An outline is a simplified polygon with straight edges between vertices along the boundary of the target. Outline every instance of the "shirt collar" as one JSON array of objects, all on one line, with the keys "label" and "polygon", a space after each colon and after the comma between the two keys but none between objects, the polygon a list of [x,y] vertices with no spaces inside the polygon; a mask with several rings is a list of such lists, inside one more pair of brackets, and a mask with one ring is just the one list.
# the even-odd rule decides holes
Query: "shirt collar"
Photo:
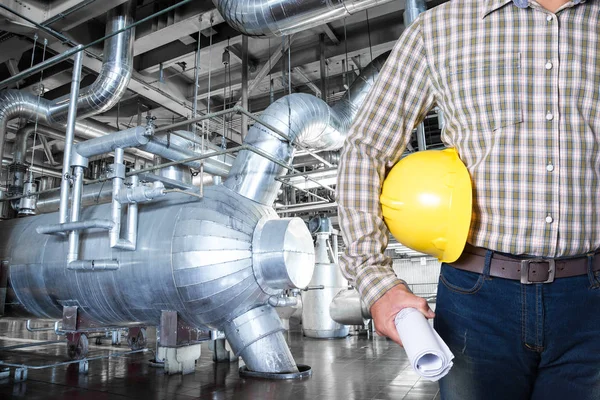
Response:
[{"label": "shirt collar", "polygon": [[[516,7],[523,8],[527,8],[529,5],[529,0],[487,0],[482,13],[481,16],[482,19],[486,17],[489,14],[501,8],[509,3],[513,2]],[[574,6],[581,3],[585,3],[586,0],[571,0]]]}]

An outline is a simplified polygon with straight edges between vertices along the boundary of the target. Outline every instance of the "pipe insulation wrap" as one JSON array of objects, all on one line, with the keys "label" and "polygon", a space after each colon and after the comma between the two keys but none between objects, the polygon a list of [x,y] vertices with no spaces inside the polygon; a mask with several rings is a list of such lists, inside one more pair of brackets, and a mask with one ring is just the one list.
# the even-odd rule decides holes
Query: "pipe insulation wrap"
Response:
[{"label": "pipe insulation wrap", "polygon": [[[253,125],[243,143],[255,147],[289,165],[293,159],[296,144],[318,151],[336,150],[342,147],[350,127],[372,87],[389,54],[386,52],[373,60],[352,84],[344,96],[333,108],[322,100],[312,95],[297,93],[286,96],[273,103],[262,113],[260,121]],[[242,150],[231,168],[229,176],[224,185],[245,197],[265,205],[272,205],[282,183],[276,180],[287,172],[286,168],[248,150]],[[289,141],[271,129],[267,128],[264,124],[271,126],[288,137]]]},{"label": "pipe insulation wrap", "polygon": [[[133,45],[135,37],[135,29],[131,29],[114,36],[105,41],[103,64],[98,77],[94,83],[82,91],[78,99],[77,110],[77,117],[80,119],[106,111],[113,107],[124,94],[131,78],[133,67]],[[68,113],[69,95],[64,96],[52,101],[43,98],[39,98],[34,94],[16,90],[5,90],[0,93],[0,158],[4,153],[4,144],[8,122],[16,118],[22,118],[33,120],[37,118],[39,123],[60,129],[66,126]],[[106,32],[108,34],[125,27],[133,22],[133,17],[136,1],[131,0],[109,12]],[[105,125],[97,123],[88,122],[84,124],[77,123],[75,134],[84,138],[103,136],[107,130]]]},{"label": "pipe insulation wrap", "polygon": [[393,0],[275,0],[268,1],[261,0],[212,0],[223,17],[232,27],[248,36],[282,36],[308,29],[342,18],[367,9],[393,1]]}]

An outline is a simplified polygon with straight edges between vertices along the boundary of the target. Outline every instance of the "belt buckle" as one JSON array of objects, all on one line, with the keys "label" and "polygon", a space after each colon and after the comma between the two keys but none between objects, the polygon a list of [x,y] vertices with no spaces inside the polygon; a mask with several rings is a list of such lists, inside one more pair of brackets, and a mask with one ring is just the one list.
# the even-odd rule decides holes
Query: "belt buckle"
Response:
[{"label": "belt buckle", "polygon": [[[555,259],[544,259],[540,258],[538,259],[529,259],[521,260],[521,284],[525,284],[528,285],[536,283],[541,283],[545,284],[554,282],[556,272]],[[529,269],[531,263],[548,263],[548,273],[549,275],[547,281],[535,282],[531,282],[529,279]]]}]

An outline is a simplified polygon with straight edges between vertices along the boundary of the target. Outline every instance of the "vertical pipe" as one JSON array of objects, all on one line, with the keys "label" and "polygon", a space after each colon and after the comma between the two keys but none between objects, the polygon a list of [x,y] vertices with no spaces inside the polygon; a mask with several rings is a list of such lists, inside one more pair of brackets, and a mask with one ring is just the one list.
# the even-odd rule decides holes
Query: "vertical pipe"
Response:
[{"label": "vertical pipe", "polygon": [[[198,31],[198,38],[196,54],[195,62],[194,81],[194,89],[193,94],[194,98],[193,103],[192,118],[197,118],[198,100],[198,89],[200,64],[201,58],[200,60],[201,42],[201,36],[202,36],[200,31]],[[192,130],[195,140],[196,139],[197,129],[197,123],[193,123]],[[200,24],[202,20],[202,17],[200,17]]]},{"label": "vertical pipe", "polygon": [[[244,110],[249,111],[248,98],[248,36],[244,35],[242,37],[242,106]],[[248,132],[248,117],[244,114],[242,114],[241,119],[241,132],[242,140],[245,139]]]},{"label": "vertical pipe", "polygon": [[332,239],[332,243],[334,260],[333,261],[334,263],[338,263],[339,261],[339,250],[338,235],[339,234],[335,233],[331,235]]},{"label": "vertical pipe", "polygon": [[[137,237],[138,215],[138,203],[128,203],[127,214],[128,219],[127,224],[127,240],[135,250],[137,243]],[[133,175],[131,178],[132,187],[136,187],[139,186],[139,176]]]},{"label": "vertical pipe", "polygon": [[419,151],[423,151],[427,149],[426,144],[425,133],[424,124],[422,121],[417,127],[417,133],[418,147]]},{"label": "vertical pipe", "polygon": [[[81,204],[83,189],[83,185],[84,167],[80,166],[75,166],[73,169],[73,194],[72,198],[70,222],[78,222],[80,218]],[[79,236],[80,232],[76,230],[69,232],[67,263],[78,260],[79,256]]]},{"label": "vertical pipe", "polygon": [[68,211],[69,189],[70,182],[68,177],[70,168],[71,151],[73,144],[75,126],[77,114],[77,108],[79,93],[79,89],[81,78],[83,51],[75,54],[71,86],[71,91],[66,132],[62,174],[59,219],[60,217],[60,223],[64,223],[68,222]]},{"label": "vertical pipe", "polygon": [[322,93],[321,97],[323,101],[327,102],[327,95],[328,91],[327,82],[326,69],[325,46],[325,34],[320,34],[320,63],[321,85],[321,93]]},{"label": "vertical pipe", "polygon": [[123,164],[124,158],[124,152],[122,148],[117,148],[114,152],[114,161],[115,175],[112,182],[112,194],[113,196],[111,214],[111,219],[114,223],[114,227],[110,232],[110,244],[112,248],[119,243],[121,227],[121,216],[122,206],[120,202],[118,201],[123,183],[123,179],[122,174],[118,172]]}]

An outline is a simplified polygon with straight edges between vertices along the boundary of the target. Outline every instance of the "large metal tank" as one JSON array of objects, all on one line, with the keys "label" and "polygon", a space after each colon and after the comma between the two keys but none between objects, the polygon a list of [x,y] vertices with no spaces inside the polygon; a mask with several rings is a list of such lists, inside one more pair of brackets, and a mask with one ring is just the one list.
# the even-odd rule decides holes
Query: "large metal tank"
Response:
[{"label": "large metal tank", "polygon": [[338,292],[347,288],[348,284],[342,274],[337,262],[337,254],[330,242],[330,238],[333,233],[330,220],[326,218],[316,217],[310,221],[310,225],[317,225],[310,230],[316,234],[315,247],[315,270],[309,286],[310,290],[302,295],[303,306],[302,311],[302,329],[305,336],[313,338],[343,338],[349,334],[349,327],[338,323],[331,318],[329,310],[331,302]]},{"label": "large metal tank", "polygon": [[[137,251],[123,251],[110,248],[106,232],[82,231],[80,257],[87,260],[118,259],[120,269],[113,271],[74,271],[67,269],[67,240],[60,236],[38,234],[35,227],[58,223],[58,213],[0,222],[0,259],[9,262],[9,280],[13,295],[7,301],[7,314],[18,315],[25,311],[39,317],[58,319],[62,317],[63,306],[77,306],[86,317],[105,325],[120,325],[134,322],[158,326],[162,310],[176,310],[184,320],[200,328],[224,330],[251,370],[270,372],[289,372],[296,367],[282,334],[283,328],[274,310],[267,305],[269,297],[279,295],[285,288],[306,287],[314,269],[314,251],[309,231],[300,219],[279,219],[273,209],[249,200],[222,186],[206,188],[203,199],[177,194],[170,194],[155,202],[140,205]],[[110,218],[111,206],[107,204],[86,208],[82,213],[82,220]],[[255,324],[262,325],[263,332],[256,333]],[[270,359],[264,352],[274,353]]]}]

